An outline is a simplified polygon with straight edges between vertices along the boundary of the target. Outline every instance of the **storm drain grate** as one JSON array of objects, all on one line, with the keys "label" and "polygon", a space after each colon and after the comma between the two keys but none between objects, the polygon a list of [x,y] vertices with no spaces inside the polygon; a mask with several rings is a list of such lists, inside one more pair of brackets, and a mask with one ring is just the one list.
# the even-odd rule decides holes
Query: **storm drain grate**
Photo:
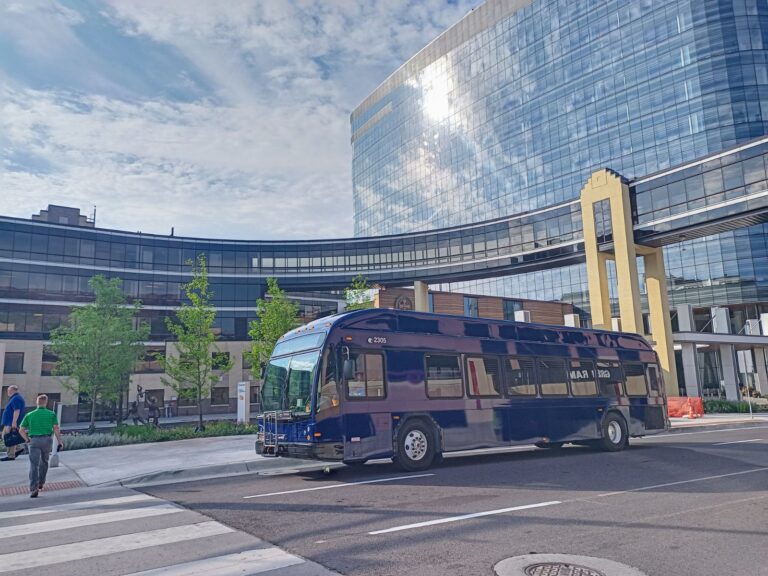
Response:
[{"label": "storm drain grate", "polygon": [[540,563],[527,566],[524,573],[528,576],[605,576],[604,573],[582,566],[564,563]]}]

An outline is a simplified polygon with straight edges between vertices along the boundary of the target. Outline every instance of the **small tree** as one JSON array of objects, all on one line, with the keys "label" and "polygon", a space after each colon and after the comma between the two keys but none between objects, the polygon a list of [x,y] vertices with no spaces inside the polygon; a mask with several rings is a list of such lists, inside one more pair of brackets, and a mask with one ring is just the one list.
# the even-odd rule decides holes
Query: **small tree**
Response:
[{"label": "small tree", "polygon": [[98,401],[114,401],[121,397],[136,362],[143,353],[143,343],[149,335],[149,327],[145,322],[134,329],[134,319],[140,307],[138,301],[128,307],[121,286],[122,282],[118,277],[107,280],[104,276],[98,275],[90,279],[89,284],[95,293],[95,302],[72,310],[68,324],[51,331],[51,348],[58,357],[55,373],[63,377],[63,385],[68,389],[88,396],[91,402],[90,431],[95,428],[96,405]]},{"label": "small tree", "polygon": [[203,417],[202,398],[209,393],[212,385],[220,379],[215,370],[227,371],[231,369],[233,363],[226,354],[222,354],[214,344],[216,337],[213,331],[216,310],[210,303],[212,295],[209,289],[205,255],[200,254],[196,262],[188,261],[192,268],[192,280],[183,286],[187,300],[176,313],[178,321],[174,321],[171,317],[166,317],[166,324],[169,330],[176,338],[175,346],[178,354],[156,355],[157,359],[167,376],[162,378],[163,383],[173,389],[179,398],[195,399],[198,407],[198,430],[204,430]]},{"label": "small tree", "polygon": [[247,355],[252,365],[252,372],[256,378],[260,377],[261,368],[268,360],[279,338],[287,332],[299,325],[298,314],[300,306],[287,298],[284,291],[280,288],[276,279],[268,278],[267,298],[258,300],[256,307],[257,320],[251,321],[249,329],[249,335],[252,340],[251,348]]},{"label": "small tree", "polygon": [[354,310],[372,308],[374,304],[372,293],[372,288],[365,277],[361,273],[353,278],[350,286],[345,289],[346,310]]}]

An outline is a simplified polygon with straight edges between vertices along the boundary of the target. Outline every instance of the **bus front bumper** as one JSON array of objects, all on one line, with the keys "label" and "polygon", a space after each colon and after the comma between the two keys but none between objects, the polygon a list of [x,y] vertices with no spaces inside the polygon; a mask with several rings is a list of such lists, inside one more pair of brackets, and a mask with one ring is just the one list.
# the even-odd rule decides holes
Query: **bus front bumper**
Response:
[{"label": "bus front bumper", "polygon": [[280,456],[307,459],[328,460],[341,461],[343,457],[344,451],[343,444],[338,442],[308,443],[310,442],[278,442],[276,453],[273,447],[265,447],[262,440],[257,440],[255,444],[255,450],[257,454],[268,456]]}]

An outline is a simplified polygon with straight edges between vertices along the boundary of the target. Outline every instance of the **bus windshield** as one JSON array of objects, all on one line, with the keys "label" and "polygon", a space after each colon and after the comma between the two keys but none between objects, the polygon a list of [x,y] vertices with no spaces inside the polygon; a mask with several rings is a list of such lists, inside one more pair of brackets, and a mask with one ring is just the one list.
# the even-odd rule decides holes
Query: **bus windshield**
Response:
[{"label": "bus windshield", "polygon": [[308,416],[311,410],[312,388],[320,351],[316,350],[308,352],[271,359],[266,369],[262,390],[262,410],[267,411],[289,411],[294,415],[304,415]]}]

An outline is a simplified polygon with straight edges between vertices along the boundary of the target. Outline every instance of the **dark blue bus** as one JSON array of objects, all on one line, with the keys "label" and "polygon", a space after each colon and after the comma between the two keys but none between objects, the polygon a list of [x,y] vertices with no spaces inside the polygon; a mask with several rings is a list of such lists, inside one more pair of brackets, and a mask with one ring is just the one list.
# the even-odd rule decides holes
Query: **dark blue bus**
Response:
[{"label": "dark blue bus", "polygon": [[440,460],[445,452],[523,444],[556,449],[567,443],[592,445],[608,451],[619,451],[628,445],[628,438],[661,432],[668,428],[664,387],[657,356],[645,339],[635,334],[371,308],[317,320],[281,337],[265,370],[261,394],[263,412],[256,446],[257,452],[356,463],[378,458],[391,458],[406,470],[421,470]]}]

